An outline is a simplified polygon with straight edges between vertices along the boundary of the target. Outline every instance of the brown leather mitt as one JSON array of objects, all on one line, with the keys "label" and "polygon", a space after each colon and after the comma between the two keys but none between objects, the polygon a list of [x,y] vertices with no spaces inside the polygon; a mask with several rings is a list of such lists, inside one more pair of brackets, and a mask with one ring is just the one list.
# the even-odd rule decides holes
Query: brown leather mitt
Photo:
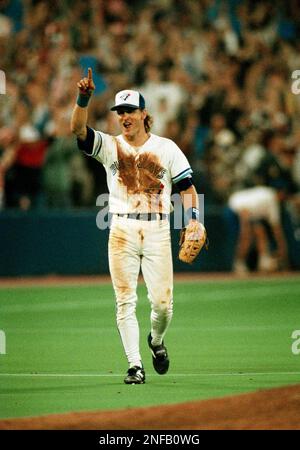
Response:
[{"label": "brown leather mitt", "polygon": [[179,244],[180,248],[179,253],[179,259],[183,262],[187,263],[192,264],[193,262],[200,252],[204,245],[207,251],[208,247],[208,242],[207,233],[204,225],[196,221],[192,221],[186,227],[181,230],[180,235],[180,240]]}]

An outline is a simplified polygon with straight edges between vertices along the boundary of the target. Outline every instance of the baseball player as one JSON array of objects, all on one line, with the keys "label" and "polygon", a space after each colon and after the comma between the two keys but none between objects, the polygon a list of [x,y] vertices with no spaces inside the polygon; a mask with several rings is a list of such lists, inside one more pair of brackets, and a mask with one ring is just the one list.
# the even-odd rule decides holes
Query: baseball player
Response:
[{"label": "baseball player", "polygon": [[[248,272],[248,268],[245,262],[254,237],[256,244],[258,255],[258,271],[271,272],[277,270],[281,265],[285,266],[287,262],[287,250],[285,238],[280,216],[280,206],[278,197],[276,192],[273,188],[266,186],[255,186],[250,188],[241,190],[233,193],[229,198],[228,203],[229,207],[238,215],[240,228],[237,250],[234,266],[235,273],[244,274]],[[271,256],[269,248],[269,241],[264,222],[267,223],[272,231],[277,248],[277,258]]]},{"label": "baseball player", "polygon": [[147,111],[144,98],[139,92],[127,89],[117,93],[115,97],[115,105],[110,109],[117,112],[121,133],[115,137],[88,127],[88,103],[95,87],[92,77],[92,70],[88,68],[88,75],[77,83],[79,90],[77,101],[72,114],[71,125],[72,132],[76,135],[79,148],[104,165],[107,175],[107,181],[109,192],[109,210],[112,215],[109,243],[109,267],[116,299],[116,315],[117,325],[129,366],[124,382],[128,384],[145,384],[145,373],[139,348],[139,329],[136,314],[138,276],[141,269],[145,281],[151,306],[150,329],[148,344],[151,352],[154,369],[161,375],[167,373],[169,366],[169,358],[164,338],[173,314],[173,273],[170,234],[169,216],[171,209],[170,199],[172,184],[176,185],[180,191],[184,207],[189,219],[189,223],[200,230],[198,198],[191,176],[192,170],[185,156],[176,144],[170,140],[150,133],[151,119]]}]

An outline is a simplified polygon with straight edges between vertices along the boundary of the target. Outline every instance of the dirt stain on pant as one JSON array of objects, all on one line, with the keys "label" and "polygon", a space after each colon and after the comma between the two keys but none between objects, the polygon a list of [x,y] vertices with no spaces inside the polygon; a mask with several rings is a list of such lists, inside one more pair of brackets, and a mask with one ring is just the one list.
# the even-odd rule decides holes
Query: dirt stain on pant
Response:
[{"label": "dirt stain on pant", "polygon": [[114,275],[114,284],[119,294],[123,297],[130,289],[128,282],[124,276],[124,272],[126,272],[121,255],[121,252],[123,252],[128,244],[127,237],[125,231],[119,227],[115,227],[111,229],[109,239],[109,256],[110,270]]}]

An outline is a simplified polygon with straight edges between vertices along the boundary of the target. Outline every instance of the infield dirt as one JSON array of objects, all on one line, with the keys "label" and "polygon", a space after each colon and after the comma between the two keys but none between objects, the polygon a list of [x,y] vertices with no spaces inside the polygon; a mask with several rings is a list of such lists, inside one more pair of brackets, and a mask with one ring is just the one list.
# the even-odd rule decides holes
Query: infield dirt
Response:
[{"label": "infield dirt", "polygon": [[79,412],[28,418],[6,419],[0,421],[0,430],[32,429],[55,430],[59,429],[66,430],[171,430],[201,430],[205,429],[218,430],[245,430],[300,429],[300,384],[286,387],[257,391],[257,392],[221,398],[190,402],[174,405],[168,405],[144,408],[137,408],[109,411]]}]

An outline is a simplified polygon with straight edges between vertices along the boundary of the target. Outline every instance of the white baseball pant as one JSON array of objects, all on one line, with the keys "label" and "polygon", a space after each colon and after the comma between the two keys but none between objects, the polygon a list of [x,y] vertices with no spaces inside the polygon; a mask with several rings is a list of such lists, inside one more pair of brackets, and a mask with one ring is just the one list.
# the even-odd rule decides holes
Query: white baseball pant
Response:
[{"label": "white baseball pant", "polygon": [[171,248],[170,225],[168,220],[154,220],[148,221],[132,219],[113,215],[111,225],[109,240],[109,267],[116,298],[116,314],[117,324],[128,362],[130,367],[136,365],[141,367],[142,361],[139,348],[139,327],[136,315],[137,290],[138,277],[141,269],[148,293],[148,298],[151,305],[151,313],[150,317],[152,341],[152,345],[160,345],[166,332],[172,317],[173,309],[173,268]]}]

